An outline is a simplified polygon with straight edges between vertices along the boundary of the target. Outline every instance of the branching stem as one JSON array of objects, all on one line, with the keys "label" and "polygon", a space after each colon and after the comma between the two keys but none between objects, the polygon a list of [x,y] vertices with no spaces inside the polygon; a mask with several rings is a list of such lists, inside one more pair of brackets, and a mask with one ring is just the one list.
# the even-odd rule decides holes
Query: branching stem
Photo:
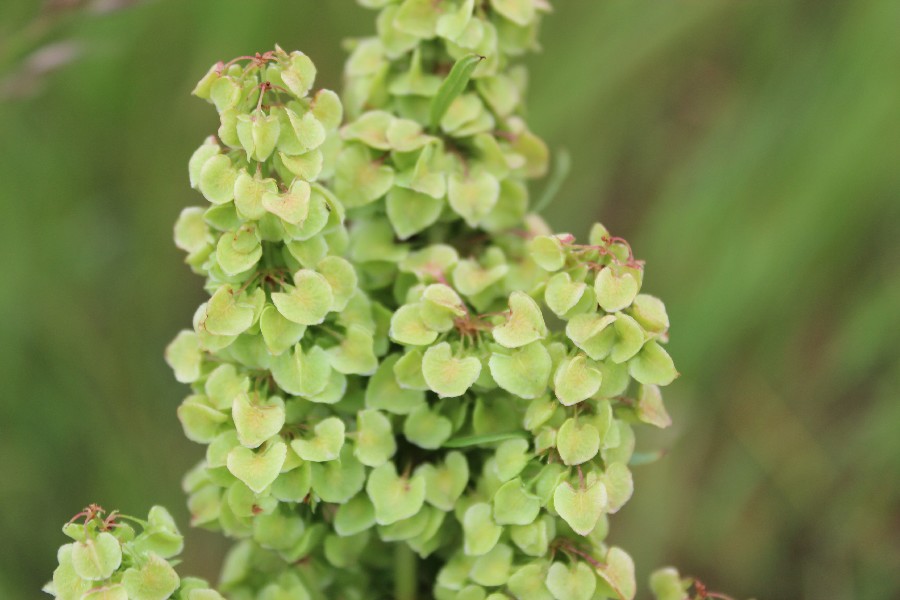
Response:
[{"label": "branching stem", "polygon": [[395,600],[416,600],[418,588],[417,571],[417,564],[418,560],[413,550],[405,543],[395,544],[395,549],[394,566]]}]

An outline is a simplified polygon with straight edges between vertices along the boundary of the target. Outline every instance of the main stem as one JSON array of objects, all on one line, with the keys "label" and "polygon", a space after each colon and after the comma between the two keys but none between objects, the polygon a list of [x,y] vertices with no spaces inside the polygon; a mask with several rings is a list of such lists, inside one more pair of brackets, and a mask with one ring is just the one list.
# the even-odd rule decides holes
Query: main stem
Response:
[{"label": "main stem", "polygon": [[418,587],[417,572],[417,557],[412,549],[406,543],[400,542],[395,545],[394,570],[395,600],[416,600]]}]

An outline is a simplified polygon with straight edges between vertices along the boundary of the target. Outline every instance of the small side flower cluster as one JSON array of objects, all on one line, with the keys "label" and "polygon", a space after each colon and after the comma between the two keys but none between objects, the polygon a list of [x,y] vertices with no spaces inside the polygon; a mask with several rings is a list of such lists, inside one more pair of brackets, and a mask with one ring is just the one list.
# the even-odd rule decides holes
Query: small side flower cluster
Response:
[{"label": "small side flower cluster", "polygon": [[60,600],[213,600],[225,600],[202,579],[179,576],[173,568],[183,547],[183,538],[170,514],[162,507],[156,506],[151,509],[146,520],[130,517],[114,512],[108,514],[98,505],[90,505],[63,527],[63,532],[74,541],[59,548],[58,555],[59,565],[44,590]]}]

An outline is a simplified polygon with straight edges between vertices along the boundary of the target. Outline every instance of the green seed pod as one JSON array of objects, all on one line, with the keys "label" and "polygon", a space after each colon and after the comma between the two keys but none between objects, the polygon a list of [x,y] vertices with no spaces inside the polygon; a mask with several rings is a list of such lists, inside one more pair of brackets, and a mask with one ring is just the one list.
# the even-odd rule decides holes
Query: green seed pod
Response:
[{"label": "green seed pod", "polygon": [[156,555],[151,553],[148,557],[146,562],[138,568],[133,567],[126,570],[122,578],[122,583],[129,599],[138,600],[166,600],[179,586],[180,580],[174,569],[168,562]]},{"label": "green seed pod", "polygon": [[509,317],[503,325],[494,328],[493,333],[494,338],[499,344],[508,348],[518,348],[543,338],[547,335],[547,330],[540,307],[531,297],[524,293],[516,291],[510,295],[509,304]]},{"label": "green seed pod", "polygon": [[598,568],[597,572],[603,582],[599,587],[601,592],[611,596],[617,596],[626,600],[633,600],[636,593],[636,586],[634,568],[634,564],[630,556],[620,548],[611,547],[607,553],[604,565]]},{"label": "green seed pod", "polygon": [[554,562],[549,568],[544,582],[556,600],[589,600],[593,597],[597,584],[597,577],[587,563],[581,562],[576,563],[570,568],[560,562]]},{"label": "green seed pod", "polygon": [[564,463],[568,465],[578,465],[589,461],[596,456],[600,448],[600,435],[598,429],[591,424],[582,421],[577,418],[568,418],[559,429],[556,438],[557,449]]},{"label": "green seed pod", "polygon": [[650,588],[657,600],[681,600],[685,597],[687,589],[691,586],[691,582],[682,580],[679,573],[676,569],[670,567],[657,570],[652,573],[650,579]]},{"label": "green seed pod", "polygon": [[554,377],[554,384],[556,396],[563,405],[570,406],[586,400],[598,392],[602,379],[602,372],[584,355],[579,354],[572,358],[565,358],[557,368]]},{"label": "green seed pod", "polygon": [[553,497],[554,507],[557,512],[576,533],[583,536],[589,535],[594,529],[602,515],[607,510],[608,502],[606,486],[591,472],[585,480],[576,485],[566,482],[560,483],[557,487]]},{"label": "green seed pod", "polygon": [[74,544],[71,556],[72,564],[78,576],[83,579],[95,581],[108,579],[120,566],[122,559],[122,553],[119,541],[109,532],[101,532],[96,536]]},{"label": "green seed pod", "polygon": [[261,492],[274,482],[280,472],[287,455],[287,446],[281,441],[269,444],[257,451],[240,446],[234,448],[228,453],[227,462],[228,471],[245,484],[252,490],[257,493]]},{"label": "green seed pod", "polygon": [[430,389],[442,397],[458,397],[467,391],[477,380],[482,368],[481,360],[472,356],[458,357],[453,355],[453,351],[448,343],[444,342],[428,348],[424,353],[422,363],[422,371],[425,380]]},{"label": "green seed pod", "polygon": [[366,493],[374,505],[376,522],[380,525],[388,525],[408,518],[419,512],[423,505],[425,498],[425,478],[418,474],[411,477],[398,476],[393,463],[388,462],[374,469],[369,476],[366,486]]},{"label": "green seed pod", "polygon": [[325,462],[335,460],[339,457],[345,441],[345,427],[343,421],[336,417],[330,417],[314,425],[312,438],[304,439],[296,439],[291,442],[291,448],[304,460],[314,462]]},{"label": "green seed pod", "polygon": [[490,373],[499,386],[509,392],[524,399],[533,399],[543,395],[547,388],[552,366],[552,361],[549,353],[541,342],[536,341],[522,347],[512,350],[507,354],[500,352],[493,352],[489,361]]},{"label": "green seed pod", "polygon": [[482,556],[491,551],[496,545],[504,528],[494,522],[492,517],[493,509],[488,503],[477,503],[470,506],[466,511],[462,521],[465,538],[464,549],[465,553],[470,556]]}]

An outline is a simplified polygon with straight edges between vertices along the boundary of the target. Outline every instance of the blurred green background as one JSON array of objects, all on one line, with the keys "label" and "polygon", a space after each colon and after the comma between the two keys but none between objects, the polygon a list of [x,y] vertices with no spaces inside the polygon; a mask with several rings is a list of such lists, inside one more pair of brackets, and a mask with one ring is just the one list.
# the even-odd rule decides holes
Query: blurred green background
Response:
[{"label": "blurred green background", "polygon": [[[595,218],[629,239],[648,264],[648,290],[666,299],[673,325],[670,349],[683,375],[667,395],[677,425],[663,434],[640,438],[641,449],[667,448],[666,460],[638,468],[636,497],[613,521],[612,540],[634,552],[643,581],[653,567],[670,563],[735,596],[765,599],[897,599],[900,592],[900,203],[900,4],[894,0],[559,0],[543,31],[544,52],[529,59],[532,75],[529,119],[554,148],[567,147],[574,157],[573,171],[547,216],[556,228],[582,235]],[[171,225],[182,207],[201,200],[187,185],[186,159],[216,123],[214,110],[188,95],[193,84],[214,61],[281,45],[305,50],[318,62],[321,86],[339,87],[343,38],[372,30],[371,15],[347,0],[156,0],[113,11],[122,0],[94,1],[92,10],[67,10],[68,1],[6,0],[0,4],[0,265],[0,377],[0,599],[38,598],[63,538],[58,526],[90,501],[141,515],[152,503],[165,503],[186,523],[180,476],[202,453],[184,439],[174,411],[185,392],[162,361],[162,349],[202,300],[201,285],[171,243]],[[214,579],[225,546],[215,534],[188,532],[188,569]],[[75,57],[54,73],[38,73]],[[32,50],[57,43],[29,60]]]}]

